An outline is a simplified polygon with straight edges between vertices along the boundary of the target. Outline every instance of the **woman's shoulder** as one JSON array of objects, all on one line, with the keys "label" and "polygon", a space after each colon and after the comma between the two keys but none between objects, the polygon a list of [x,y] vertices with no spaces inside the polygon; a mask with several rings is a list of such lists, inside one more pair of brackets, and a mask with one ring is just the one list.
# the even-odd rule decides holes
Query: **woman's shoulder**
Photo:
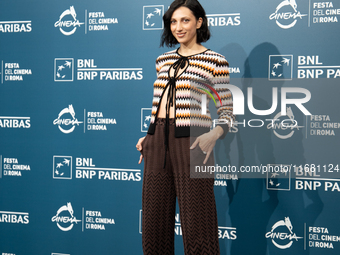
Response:
[{"label": "woman's shoulder", "polygon": [[224,55],[221,54],[216,52],[209,49],[208,50],[204,52],[204,53],[206,57],[205,59],[215,67],[217,68],[220,67],[222,68],[229,67],[229,64]]},{"label": "woman's shoulder", "polygon": [[172,50],[164,53],[159,56],[158,56],[156,61],[160,61],[164,59],[168,59],[173,57],[178,58],[177,50],[175,49],[176,50]]},{"label": "woman's shoulder", "polygon": [[220,62],[224,62],[227,61],[225,56],[212,50],[209,49],[203,53],[205,54],[216,61]]},{"label": "woman's shoulder", "polygon": [[179,58],[179,55],[178,55],[176,50],[173,50],[166,52],[159,56],[158,57],[156,60],[156,67],[158,73],[162,66],[166,65],[170,65],[174,62]]}]

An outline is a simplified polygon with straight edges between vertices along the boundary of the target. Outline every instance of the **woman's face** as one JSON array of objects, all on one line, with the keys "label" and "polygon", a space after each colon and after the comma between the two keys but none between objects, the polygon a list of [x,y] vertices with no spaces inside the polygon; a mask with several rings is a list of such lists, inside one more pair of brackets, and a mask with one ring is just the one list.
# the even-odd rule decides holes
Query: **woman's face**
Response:
[{"label": "woman's face", "polygon": [[196,18],[190,9],[187,8],[182,6],[174,11],[170,22],[170,28],[173,35],[177,40],[180,44],[183,44],[187,46],[193,45],[197,43],[197,32],[196,30],[200,28],[202,24],[202,18],[199,18],[197,21]]}]

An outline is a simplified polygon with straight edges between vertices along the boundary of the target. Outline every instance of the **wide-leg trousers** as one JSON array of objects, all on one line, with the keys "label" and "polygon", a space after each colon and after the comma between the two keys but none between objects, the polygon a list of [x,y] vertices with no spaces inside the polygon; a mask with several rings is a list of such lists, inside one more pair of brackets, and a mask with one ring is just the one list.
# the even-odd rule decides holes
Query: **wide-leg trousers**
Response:
[{"label": "wide-leg trousers", "polygon": [[[175,138],[174,133],[174,126],[173,121],[170,125],[169,134],[169,144],[166,156],[166,164],[164,169],[165,148],[164,143],[165,132],[164,134],[165,121],[162,119],[157,120],[155,134],[151,135],[147,135],[142,144],[142,152],[144,159],[143,192],[142,195],[142,234],[143,250],[145,255],[157,255],[174,254],[174,239],[176,196],[178,200],[184,248],[185,255],[198,255],[202,254],[211,255],[219,254],[218,231],[216,208],[213,186],[214,182],[214,178],[190,178],[190,159],[196,158],[203,164],[205,155],[197,145],[195,149],[190,150],[190,144],[194,141],[189,137]],[[208,164],[213,164],[213,156],[210,156]]]}]

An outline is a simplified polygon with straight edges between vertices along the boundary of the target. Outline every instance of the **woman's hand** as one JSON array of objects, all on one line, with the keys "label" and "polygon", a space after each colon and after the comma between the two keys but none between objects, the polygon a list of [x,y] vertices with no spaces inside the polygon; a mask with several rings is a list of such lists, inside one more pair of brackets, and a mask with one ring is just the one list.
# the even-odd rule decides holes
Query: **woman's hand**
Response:
[{"label": "woman's hand", "polygon": [[[136,146],[136,147],[138,151],[142,151],[142,142],[144,141],[145,137],[145,136],[141,138],[140,138],[137,143]],[[138,164],[142,164],[141,163],[143,159],[143,155],[141,153],[140,158]]]},{"label": "woman's hand", "polygon": [[220,137],[221,137],[224,131],[223,130],[220,126],[216,126],[214,129],[206,133],[205,133],[198,137],[196,139],[190,148],[191,149],[193,149],[198,145],[203,152],[206,156],[203,162],[205,165],[216,143],[216,140]]}]

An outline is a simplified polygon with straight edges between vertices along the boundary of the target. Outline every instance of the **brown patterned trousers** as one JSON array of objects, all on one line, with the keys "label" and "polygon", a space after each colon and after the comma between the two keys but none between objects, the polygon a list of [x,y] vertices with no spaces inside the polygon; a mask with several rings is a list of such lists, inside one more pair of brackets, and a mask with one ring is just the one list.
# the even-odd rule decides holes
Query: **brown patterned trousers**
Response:
[{"label": "brown patterned trousers", "polygon": [[[190,157],[197,157],[201,162],[201,166],[205,156],[197,145],[195,149],[190,150],[190,137],[175,138],[174,133],[174,123],[170,124],[169,137],[169,148],[166,155],[166,165],[163,170],[165,153],[164,138],[164,131],[165,123],[162,119],[157,121],[156,131],[154,135],[147,135],[142,144],[144,160],[143,191],[142,198],[142,234],[143,250],[145,255],[157,255],[174,254],[174,237],[176,198],[177,195],[179,207],[184,249],[185,255],[198,255],[202,254],[211,255],[219,255],[218,230],[216,208],[213,186],[214,182],[214,178],[190,178]],[[212,155],[209,159],[208,164],[214,164]]]}]

